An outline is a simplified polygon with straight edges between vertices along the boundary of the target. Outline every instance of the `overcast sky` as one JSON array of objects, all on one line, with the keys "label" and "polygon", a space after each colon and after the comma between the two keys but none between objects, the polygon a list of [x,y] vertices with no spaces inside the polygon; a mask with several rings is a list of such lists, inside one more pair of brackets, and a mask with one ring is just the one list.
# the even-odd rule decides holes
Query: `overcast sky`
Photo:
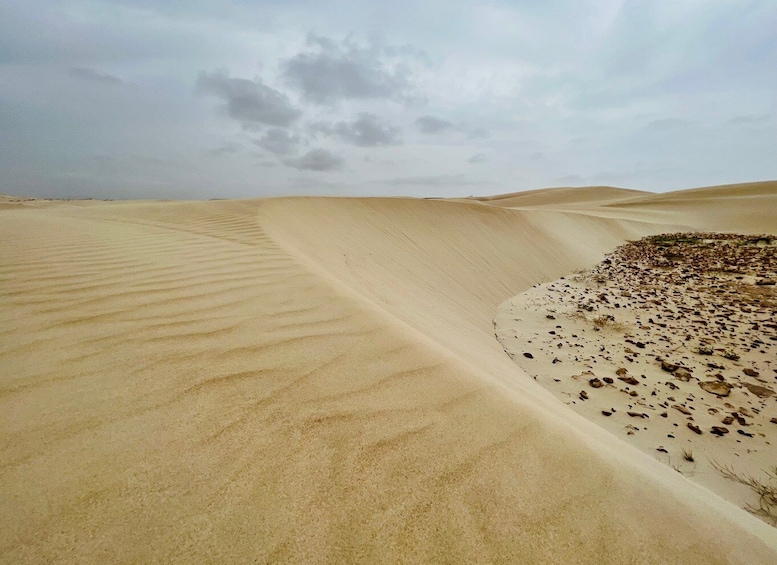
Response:
[{"label": "overcast sky", "polygon": [[269,196],[289,194],[452,196],[501,193],[542,187],[602,184],[661,191],[698,186],[777,178],[777,0],[530,0],[498,1],[412,0],[377,1],[125,0],[0,0],[0,193],[45,196],[119,198],[152,197],[195,198]]}]

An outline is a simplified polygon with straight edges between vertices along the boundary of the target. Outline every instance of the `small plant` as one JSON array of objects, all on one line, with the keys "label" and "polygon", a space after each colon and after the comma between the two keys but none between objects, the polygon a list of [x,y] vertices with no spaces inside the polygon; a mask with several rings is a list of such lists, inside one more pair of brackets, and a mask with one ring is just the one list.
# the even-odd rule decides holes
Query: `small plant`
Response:
[{"label": "small plant", "polygon": [[683,453],[682,454],[684,459],[689,462],[693,462],[695,461],[692,450],[687,449],[683,449]]},{"label": "small plant", "polygon": [[747,511],[762,518],[773,526],[777,526],[777,466],[765,472],[766,476],[764,480],[749,475],[737,473],[732,467],[721,465],[713,461],[712,466],[728,479],[748,487],[759,497],[757,506],[748,504],[744,507]]}]

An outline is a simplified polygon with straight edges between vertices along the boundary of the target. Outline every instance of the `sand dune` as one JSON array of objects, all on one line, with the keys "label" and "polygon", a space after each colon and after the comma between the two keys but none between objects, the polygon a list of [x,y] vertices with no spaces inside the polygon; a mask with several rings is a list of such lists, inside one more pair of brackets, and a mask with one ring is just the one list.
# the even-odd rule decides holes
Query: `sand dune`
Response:
[{"label": "sand dune", "polygon": [[753,231],[777,231],[777,221],[763,212],[777,196],[773,186],[753,195],[734,187],[717,207],[702,193],[703,213],[689,214],[687,200],[619,204],[635,194],[593,189],[570,210],[539,192],[532,201],[548,209],[502,204],[522,197],[475,201],[295,198],[253,201],[65,203],[4,202],[0,214],[1,356],[0,559],[4,562],[280,562],[773,563],[777,555],[774,530],[568,409],[512,363],[494,337],[492,320],[500,303],[531,286],[592,264],[625,239],[686,227],[734,231],[754,217]]}]

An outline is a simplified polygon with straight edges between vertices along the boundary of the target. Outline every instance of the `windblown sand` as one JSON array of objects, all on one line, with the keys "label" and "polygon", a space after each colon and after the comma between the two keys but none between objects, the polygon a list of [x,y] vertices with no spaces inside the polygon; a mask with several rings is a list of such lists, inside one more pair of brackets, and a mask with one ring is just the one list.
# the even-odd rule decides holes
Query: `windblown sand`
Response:
[{"label": "windblown sand", "polygon": [[245,201],[179,202],[61,202],[4,198],[0,204],[0,518],[0,561],[7,563],[201,562],[224,563],[466,562],[473,563],[774,563],[777,558],[776,530],[630,443],[571,409],[509,359],[494,336],[493,319],[501,302],[531,287],[592,266],[619,244],[651,234],[692,230],[776,233],[777,183],[759,183],[656,195],[608,188],[562,189],[487,199],[434,200],[293,198]]}]

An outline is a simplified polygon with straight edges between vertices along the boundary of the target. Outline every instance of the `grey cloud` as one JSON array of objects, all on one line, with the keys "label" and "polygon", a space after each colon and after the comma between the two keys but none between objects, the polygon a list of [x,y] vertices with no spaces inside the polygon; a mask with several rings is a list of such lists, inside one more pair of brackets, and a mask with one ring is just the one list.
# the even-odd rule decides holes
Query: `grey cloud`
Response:
[{"label": "grey cloud", "polygon": [[284,160],[284,164],[288,166],[299,170],[322,171],[329,171],[342,169],[344,165],[344,160],[325,149],[312,149],[302,156],[295,159],[288,159]]},{"label": "grey cloud", "polygon": [[231,142],[226,142],[219,146],[209,151],[210,154],[219,156],[227,154],[233,154],[238,153],[242,151],[242,147],[239,143]]},{"label": "grey cloud", "polygon": [[400,177],[379,181],[388,185],[403,186],[409,185],[420,186],[442,187],[451,186],[483,186],[493,184],[489,181],[480,181],[468,179],[461,175],[432,175],[430,176],[422,176]]},{"label": "grey cloud", "polygon": [[299,118],[302,112],[293,106],[288,96],[266,85],[260,80],[251,80],[239,78],[230,78],[225,72],[218,71],[210,73],[202,72],[197,81],[197,87],[201,93],[215,96],[224,100],[226,110],[229,116],[242,124],[244,128],[249,129],[259,126],[274,126],[285,127],[290,125]]},{"label": "grey cloud", "polygon": [[122,79],[113,75],[99,72],[91,68],[79,67],[75,67],[70,69],[69,70],[69,74],[74,77],[83,80],[106,84],[119,84],[123,83]]},{"label": "grey cloud", "polygon": [[467,134],[467,139],[474,139],[485,138],[489,137],[490,133],[486,128],[481,127],[477,127],[470,130]]},{"label": "grey cloud", "polygon": [[730,119],[726,123],[729,125],[744,125],[761,124],[769,121],[770,117],[767,113],[762,115],[744,115],[736,116]]},{"label": "grey cloud", "polygon": [[433,116],[427,115],[414,120],[417,127],[422,133],[432,135],[454,130],[456,129],[456,125],[449,121],[439,118]]},{"label": "grey cloud", "polygon": [[474,164],[484,163],[488,161],[488,158],[486,154],[482,153],[478,153],[471,156],[468,160],[468,162]]},{"label": "grey cloud", "polygon": [[363,47],[349,41],[336,42],[327,38],[311,35],[308,39],[308,44],[313,47],[312,51],[301,53],[283,62],[282,67],[283,76],[289,85],[301,90],[305,99],[317,103],[328,103],[343,99],[384,99],[405,100],[409,94],[410,85],[406,69],[391,63],[392,53],[375,46]]},{"label": "grey cloud", "polygon": [[300,136],[290,134],[286,129],[274,128],[267,131],[262,138],[253,141],[254,144],[276,155],[288,155],[296,152],[301,142]]},{"label": "grey cloud", "polygon": [[665,131],[683,129],[693,125],[693,122],[689,120],[673,118],[667,118],[661,119],[654,120],[647,124],[646,129],[657,131]]},{"label": "grey cloud", "polygon": [[325,124],[317,124],[313,126],[314,131],[338,138],[347,143],[361,147],[370,147],[396,145],[401,143],[401,129],[385,123],[376,115],[364,112],[360,114],[354,121],[350,122],[341,121],[333,125]]}]

